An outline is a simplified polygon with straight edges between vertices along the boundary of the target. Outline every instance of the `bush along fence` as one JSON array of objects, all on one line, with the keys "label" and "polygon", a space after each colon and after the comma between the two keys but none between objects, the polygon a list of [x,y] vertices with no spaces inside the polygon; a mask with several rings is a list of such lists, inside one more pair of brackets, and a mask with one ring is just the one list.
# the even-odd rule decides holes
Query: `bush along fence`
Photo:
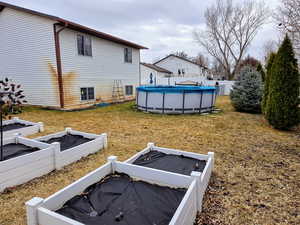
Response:
[{"label": "bush along fence", "polygon": [[[198,211],[201,211],[202,205],[202,199],[210,177],[213,167],[214,157],[214,153],[210,153],[206,155],[195,154],[178,150],[156,147],[153,143],[149,143],[146,149],[124,162],[117,161],[117,157],[113,156],[109,157],[108,162],[104,165],[63,189],[45,199],[36,197],[26,202],[27,220],[27,225],[82,225],[87,223],[92,224],[98,222],[114,225],[121,222],[133,225],[145,224],[145,221],[155,224],[184,225],[193,225]],[[137,161],[143,161],[143,156],[151,161],[148,153],[160,155],[161,159],[169,164],[180,165],[179,171],[175,172],[171,172],[162,168],[142,166],[138,165]],[[190,166],[188,170],[183,170],[187,162]],[[180,174],[180,169],[182,173],[189,173],[189,175]],[[168,201],[161,201],[167,197]],[[105,191],[109,187],[109,193]],[[96,195],[102,198],[95,198]],[[82,210],[84,206],[84,213]]]},{"label": "bush along fence", "polygon": [[[4,161],[0,161],[0,192],[7,188],[22,184],[32,179],[46,174],[54,170],[58,170],[67,165],[78,160],[83,157],[107,147],[107,134],[96,135],[77,131],[67,128],[66,131],[57,134],[51,135],[41,138],[41,140],[27,139],[17,134],[13,137],[4,139]],[[55,142],[50,144],[41,141],[50,137],[56,137],[60,135],[65,135],[71,133],[76,137],[83,137],[89,140],[82,144],[80,142],[71,148],[64,151],[61,150],[61,143]]]}]

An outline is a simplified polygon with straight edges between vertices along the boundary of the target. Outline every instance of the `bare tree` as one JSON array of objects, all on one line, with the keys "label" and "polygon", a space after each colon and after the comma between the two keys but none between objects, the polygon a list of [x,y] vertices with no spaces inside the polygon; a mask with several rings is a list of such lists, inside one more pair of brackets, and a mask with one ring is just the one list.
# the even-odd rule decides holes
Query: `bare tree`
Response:
[{"label": "bare tree", "polygon": [[190,59],[190,58],[186,52],[182,51],[176,51],[178,52],[173,52],[172,54],[186,59]]},{"label": "bare tree", "polygon": [[279,28],[280,28],[283,33],[289,33],[289,35],[292,41],[298,57],[300,57],[300,0],[281,0],[281,4],[274,16],[274,17],[278,23]]},{"label": "bare tree", "polygon": [[201,53],[197,53],[199,54],[195,57],[192,57],[191,60],[199,65],[204,66],[202,67],[207,67],[208,69],[209,65],[209,61],[208,57],[206,57]]},{"label": "bare tree", "polygon": [[269,16],[269,12],[264,3],[251,0],[246,0],[241,3],[233,4],[232,0],[216,0],[216,4],[208,8],[205,13],[206,29],[205,31],[201,31],[195,32],[195,37],[198,43],[212,56],[221,64],[225,72],[226,79],[233,79],[240,61],[246,53],[247,49],[259,30],[266,21]]},{"label": "bare tree", "polygon": [[264,57],[264,59],[265,63],[266,63],[268,59],[271,54],[271,53],[276,52],[277,52],[278,49],[281,42],[278,42],[273,40],[270,40],[266,41],[263,45],[262,50],[262,54]]}]

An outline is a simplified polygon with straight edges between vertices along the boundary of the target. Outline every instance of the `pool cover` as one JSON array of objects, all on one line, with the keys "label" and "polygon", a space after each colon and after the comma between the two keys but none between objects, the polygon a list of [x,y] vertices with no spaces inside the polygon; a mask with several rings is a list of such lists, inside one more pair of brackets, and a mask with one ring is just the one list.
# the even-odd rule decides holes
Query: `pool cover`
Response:
[{"label": "pool cover", "polygon": [[3,131],[5,131],[3,132],[8,131],[21,128],[32,126],[33,125],[28,125],[20,123],[10,123],[12,124],[8,124],[3,126]]},{"label": "pool cover", "polygon": [[60,137],[52,138],[48,140],[44,141],[43,142],[51,144],[51,143],[56,142],[60,142],[61,146],[61,151],[63,151],[71,148],[85,143],[91,141],[95,139],[92,139],[86,138],[80,135],[77,135],[67,134],[65,135]]},{"label": "pool cover", "polygon": [[186,189],[175,189],[167,187],[164,187],[140,181],[136,181],[125,174],[115,174],[113,175],[109,175],[100,181],[100,182],[90,186],[80,195],[74,197],[70,200],[60,209],[56,211],[58,213],[87,225],[168,225],[186,192]]},{"label": "pool cover", "polygon": [[166,154],[161,152],[153,150],[141,156],[136,160],[132,163],[136,165],[137,165],[161,170],[170,172],[177,173],[190,176],[190,175],[192,171],[203,172],[204,169],[206,165],[206,161],[204,160],[200,160],[188,157],[181,155]]},{"label": "pool cover", "polygon": [[35,148],[21,144],[20,144],[10,143],[12,144],[7,144],[3,146],[3,159],[6,160],[20,156],[24,155],[40,150],[39,148]]}]

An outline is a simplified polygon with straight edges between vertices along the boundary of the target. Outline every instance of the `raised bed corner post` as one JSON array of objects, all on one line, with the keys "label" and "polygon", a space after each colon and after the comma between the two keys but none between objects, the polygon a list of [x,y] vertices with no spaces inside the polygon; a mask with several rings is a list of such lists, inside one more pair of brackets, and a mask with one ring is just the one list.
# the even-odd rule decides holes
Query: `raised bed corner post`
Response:
[{"label": "raised bed corner post", "polygon": [[150,150],[154,150],[155,144],[150,142],[150,143],[147,144],[147,146]]},{"label": "raised bed corner post", "polygon": [[114,174],[116,169],[117,156],[109,156],[107,159],[108,162],[112,164],[111,165],[112,174]]},{"label": "raised bed corner post", "polygon": [[44,123],[42,122],[38,122],[39,126],[39,132],[43,132],[44,130]]},{"label": "raised bed corner post", "polygon": [[202,173],[200,172],[193,171],[191,174],[191,179],[196,181],[196,184],[197,188],[195,189],[199,190],[197,192],[197,208],[200,213],[202,210],[202,203],[203,197],[205,190],[200,190],[204,188],[204,186],[200,183],[202,183],[201,176],[202,178]]},{"label": "raised bed corner post", "polygon": [[104,149],[107,149],[108,145],[108,142],[107,133],[103,133],[101,134],[103,138],[103,145]]},{"label": "raised bed corner post", "polygon": [[61,144],[59,142],[55,142],[51,144],[53,146],[54,154],[54,166],[56,170],[60,170],[64,167],[63,166],[61,162]]},{"label": "raised bed corner post", "polygon": [[40,207],[43,203],[44,200],[45,199],[36,197],[30,200],[25,203],[26,207],[27,221],[27,225],[38,225],[38,218],[37,211],[38,207]]}]

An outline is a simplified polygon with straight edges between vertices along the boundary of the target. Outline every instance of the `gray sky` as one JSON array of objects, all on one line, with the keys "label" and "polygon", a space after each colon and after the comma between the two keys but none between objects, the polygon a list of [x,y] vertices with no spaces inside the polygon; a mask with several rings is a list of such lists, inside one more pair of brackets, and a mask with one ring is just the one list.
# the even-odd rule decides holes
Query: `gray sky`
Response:
[{"label": "gray sky", "polygon": [[[60,17],[119,37],[146,46],[149,50],[142,50],[142,61],[151,62],[172,52],[177,51],[184,51],[194,57],[199,52],[206,54],[193,39],[193,31],[205,27],[203,14],[206,8],[216,0],[82,0],[1,0],[9,3]],[[277,40],[277,33],[275,25],[270,23],[264,26],[253,42],[249,50],[249,54],[260,59],[262,58],[263,51],[262,49],[264,42],[270,39]],[[266,0],[267,3],[270,8],[275,8],[278,4],[279,0]]]}]

